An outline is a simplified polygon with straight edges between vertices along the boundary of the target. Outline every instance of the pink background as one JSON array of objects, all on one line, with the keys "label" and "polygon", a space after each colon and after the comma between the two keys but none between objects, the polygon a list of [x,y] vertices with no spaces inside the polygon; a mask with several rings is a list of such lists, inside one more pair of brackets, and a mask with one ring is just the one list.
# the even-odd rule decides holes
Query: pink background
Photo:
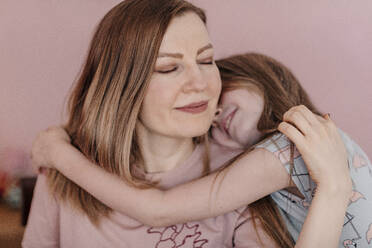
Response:
[{"label": "pink background", "polygon": [[[322,111],[331,113],[338,126],[351,135],[372,159],[372,136],[371,132],[372,114],[372,28],[372,1],[366,0],[353,1],[347,0],[330,1],[321,0],[305,1],[219,0],[196,0],[191,1],[206,10],[209,21],[208,25],[217,53],[217,58],[241,52],[256,51],[268,54],[280,60],[292,69]],[[119,0],[62,0],[25,0],[21,1],[1,0],[0,5],[0,152],[0,167],[27,166],[27,153],[37,132],[53,124],[57,124],[63,122],[63,109],[68,92],[81,67],[93,29],[100,19]]]}]

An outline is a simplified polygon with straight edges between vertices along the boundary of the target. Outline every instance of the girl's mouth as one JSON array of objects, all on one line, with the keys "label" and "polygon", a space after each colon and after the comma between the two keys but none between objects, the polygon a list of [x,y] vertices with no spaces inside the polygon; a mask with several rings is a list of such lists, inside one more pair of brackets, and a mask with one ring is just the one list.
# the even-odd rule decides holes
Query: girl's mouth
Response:
[{"label": "girl's mouth", "polygon": [[226,134],[229,135],[231,134],[229,134],[229,130],[231,123],[231,122],[235,114],[238,109],[239,108],[234,107],[222,120],[221,125],[221,127]]}]

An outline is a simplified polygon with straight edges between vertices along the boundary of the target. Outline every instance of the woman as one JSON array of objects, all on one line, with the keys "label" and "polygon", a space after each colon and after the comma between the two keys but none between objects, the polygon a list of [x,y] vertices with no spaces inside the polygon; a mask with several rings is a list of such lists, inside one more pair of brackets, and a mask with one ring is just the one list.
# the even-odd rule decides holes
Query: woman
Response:
[{"label": "woman", "polygon": [[[156,183],[158,177],[163,177],[158,186],[165,189],[201,176],[208,168],[204,169],[202,159],[207,152],[203,144],[199,144],[209,128],[214,117],[221,87],[218,70],[213,61],[213,50],[205,24],[205,15],[201,10],[184,1],[170,0],[153,1],[149,0],[128,0],[114,7],[101,21],[93,38],[88,56],[81,75],[70,99],[70,117],[67,128],[75,146],[79,148],[88,158],[113,173],[136,185],[144,187]],[[255,240],[249,238],[251,227],[246,217],[240,215],[246,208],[202,221],[192,222],[161,229],[149,227],[127,216],[112,211],[58,172],[54,172],[46,177],[42,176],[38,179],[30,215],[23,242],[24,247],[160,247],[164,246],[205,247],[232,247],[234,242],[254,244]],[[233,151],[210,163],[211,167],[219,168],[224,161],[240,152]],[[194,164],[193,170],[188,171],[188,175],[174,174],[172,168],[183,168],[182,164]],[[179,66],[177,77],[167,73],[175,63]],[[145,175],[134,172],[136,170],[150,172]]]},{"label": "woman", "polygon": [[[153,7],[150,1],[139,1],[122,2],[105,16],[96,32],[84,70],[70,101],[71,114],[67,129],[72,138],[73,144],[79,148],[85,156],[110,172],[124,178],[131,184],[145,187],[152,184],[165,189],[201,176],[209,170],[202,167],[203,151],[203,139],[198,138],[206,133],[213,119],[220,89],[219,77],[213,59],[213,50],[203,22],[205,18],[200,10],[183,1],[157,1]],[[255,242],[254,235],[249,236],[252,229],[244,207],[236,211],[198,222],[178,225],[163,229],[149,228],[134,220],[114,212],[109,215],[110,210],[56,171],[48,175],[49,188],[57,195],[57,200],[48,198],[45,179],[39,178],[29,222],[24,239],[24,246],[42,246],[46,243],[69,247],[74,246],[85,247],[105,246],[112,247],[125,245],[131,247],[157,247],[168,244],[181,246],[202,247],[207,245],[211,247],[249,245]],[[227,150],[213,144],[210,161],[211,169],[215,170],[225,162],[241,152],[241,150]],[[281,173],[279,179],[284,186],[288,183],[288,176],[284,169],[275,169]],[[48,233],[47,239],[41,238],[43,231],[32,228],[43,223]],[[189,164],[194,165],[187,175],[180,168]],[[47,211],[46,217],[39,217],[37,213]],[[309,235],[304,236],[304,244],[310,241]],[[262,242],[273,244],[268,238]],[[78,231],[83,237],[75,238]],[[346,202],[345,197],[340,197],[341,201]],[[95,240],[90,238],[94,232]]]}]

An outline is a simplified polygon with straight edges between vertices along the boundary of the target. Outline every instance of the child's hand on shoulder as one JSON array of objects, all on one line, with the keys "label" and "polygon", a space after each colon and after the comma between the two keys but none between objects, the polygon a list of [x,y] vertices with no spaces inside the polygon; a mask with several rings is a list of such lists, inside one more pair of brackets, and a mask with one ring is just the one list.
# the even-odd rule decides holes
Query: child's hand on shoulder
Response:
[{"label": "child's hand on shoulder", "polygon": [[348,164],[348,158],[346,149],[343,141],[334,122],[330,118],[327,114],[324,118],[314,114],[306,107],[302,105],[293,107],[283,115],[283,122],[279,125],[278,129],[294,142],[297,148],[301,154],[308,168],[311,178],[320,186],[332,190],[341,190],[345,192],[351,191],[351,182]]},{"label": "child's hand on shoulder", "polygon": [[45,173],[47,168],[54,168],[54,157],[61,147],[65,145],[70,145],[71,141],[69,136],[65,130],[60,126],[52,126],[47,129],[40,132],[37,136],[33,142],[31,152],[31,156],[32,166],[35,171],[39,173]]}]

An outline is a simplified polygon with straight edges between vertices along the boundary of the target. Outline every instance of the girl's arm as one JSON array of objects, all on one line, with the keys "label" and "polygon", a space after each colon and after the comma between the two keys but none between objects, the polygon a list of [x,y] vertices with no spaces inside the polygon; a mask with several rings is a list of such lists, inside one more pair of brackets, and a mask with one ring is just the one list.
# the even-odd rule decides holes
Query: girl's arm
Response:
[{"label": "girl's arm", "polygon": [[68,178],[76,183],[108,206],[136,219],[145,224],[152,226],[164,226],[217,216],[243,206],[273,192],[286,187],[289,183],[289,176],[279,160],[271,153],[263,149],[258,149],[249,153],[223,171],[218,177],[215,172],[207,176],[164,191],[155,188],[145,189],[140,189],[130,186],[122,179],[117,176],[107,172],[89,161],[84,155],[70,144],[68,134],[61,128],[51,128],[39,134],[33,145],[32,152],[33,166],[38,167],[42,166],[49,167],[54,167]]},{"label": "girl's arm", "polygon": [[[325,187],[318,190],[314,196],[305,221],[303,225],[295,246],[297,248],[332,247],[339,247],[338,243],[340,239],[340,230],[344,223],[345,210],[349,201],[348,191],[335,193]],[[257,229],[253,228],[251,217],[249,210],[245,210],[241,215],[242,220],[234,231],[234,243],[236,248],[257,247],[267,247],[274,248],[279,246],[262,230],[262,222],[256,221]]]},{"label": "girl's arm", "polygon": [[295,247],[307,248],[320,247],[338,247],[341,233],[344,222],[344,220],[346,209],[350,200],[351,190],[351,185],[349,190],[345,188],[335,191],[336,187],[332,189],[326,188],[319,188],[314,197],[311,204],[299,237]]},{"label": "girl's arm", "polygon": [[[338,247],[345,214],[352,192],[352,185],[347,162],[347,153],[342,140],[333,122],[326,115],[326,119],[319,119],[314,115],[304,106],[298,106],[288,111],[284,116],[284,122],[280,124],[279,129],[283,133],[294,142],[302,155],[305,162],[308,166],[309,172],[312,178],[317,184],[317,188],[308,213],[295,247]],[[296,128],[291,124],[296,123]]]},{"label": "girl's arm", "polygon": [[[322,119],[317,120],[313,114],[306,108],[302,106],[291,109],[285,114],[284,121],[278,128],[297,144],[300,145],[298,148],[309,165],[309,170],[314,179],[317,183],[317,188],[308,212],[300,234],[296,242],[295,248],[332,247],[339,247],[340,234],[344,223],[345,212],[349,202],[352,191],[352,185],[347,163],[346,151],[343,143],[333,123],[326,116],[326,120]],[[251,228],[247,224],[243,224],[236,233],[237,243],[237,247],[244,247],[252,241],[252,237],[247,236]],[[266,244],[267,247],[278,247],[274,244]],[[290,123],[296,123],[295,127]]]},{"label": "girl's arm", "polygon": [[[289,176],[277,157],[263,149],[257,149],[245,155],[231,166],[224,170],[214,183],[216,173],[174,188],[166,191],[161,191],[153,188],[144,190],[135,188],[128,185],[121,179],[114,175],[108,173],[88,161],[82,154],[69,144],[67,134],[57,129],[40,134],[33,147],[33,159],[36,165],[42,165],[53,166],[104,203],[116,210],[120,211],[148,225],[161,226],[216,216],[248,204],[264,196],[288,186]],[[328,159],[324,164],[329,163],[329,156],[319,156],[324,159]],[[301,147],[302,140],[295,140],[296,144]],[[316,159],[312,161],[308,159],[310,163],[316,164]],[[330,140],[321,140],[326,144]],[[308,152],[310,159],[312,154]]]}]

